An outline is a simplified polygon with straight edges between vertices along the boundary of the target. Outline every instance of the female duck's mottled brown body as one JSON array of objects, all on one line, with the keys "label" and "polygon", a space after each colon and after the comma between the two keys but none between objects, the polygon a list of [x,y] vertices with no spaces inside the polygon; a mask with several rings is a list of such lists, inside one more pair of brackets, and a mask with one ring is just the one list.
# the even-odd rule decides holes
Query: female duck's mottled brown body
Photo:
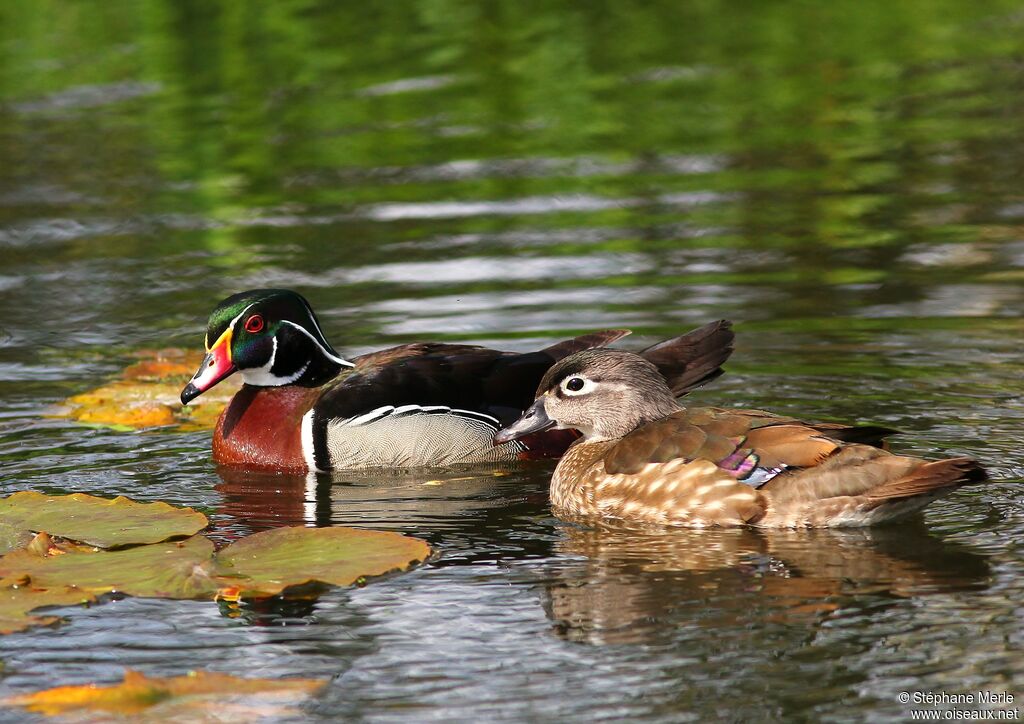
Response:
[{"label": "female duck's mottled brown body", "polygon": [[831,527],[872,525],[905,515],[963,484],[984,481],[985,473],[973,460],[962,458],[933,461],[895,455],[877,447],[888,430],[807,423],[758,411],[679,407],[655,369],[634,355],[612,350],[593,350],[572,355],[553,367],[541,382],[536,403],[521,419],[496,437],[504,441],[554,421],[560,426],[580,429],[585,436],[571,447],[558,464],[551,483],[552,504],[558,513],[576,518],[611,518],[650,524],[690,526]]}]

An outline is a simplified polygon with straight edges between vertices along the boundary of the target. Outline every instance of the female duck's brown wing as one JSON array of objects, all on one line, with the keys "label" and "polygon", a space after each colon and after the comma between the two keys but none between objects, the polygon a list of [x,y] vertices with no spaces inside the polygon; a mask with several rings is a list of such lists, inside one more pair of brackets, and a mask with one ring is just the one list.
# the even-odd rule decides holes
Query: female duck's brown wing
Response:
[{"label": "female duck's brown wing", "polygon": [[842,442],[835,437],[858,437],[849,429],[829,425],[822,429],[814,425],[757,411],[734,411],[706,408],[683,411],[640,427],[609,448],[601,460],[607,491],[620,507],[632,503],[679,523],[734,524],[738,522],[773,527],[864,525],[914,511],[941,494],[959,486],[986,479],[983,470],[972,460],[961,458],[931,462],[893,454],[869,445]]},{"label": "female duck's brown wing", "polygon": [[652,463],[666,463],[681,459],[686,460],[707,459],[743,480],[757,468],[809,467],[815,465],[834,451],[841,443],[823,436],[819,429],[793,419],[754,410],[731,410],[715,408],[691,408],[641,426],[621,439],[604,457],[605,469],[611,473],[634,473]]}]

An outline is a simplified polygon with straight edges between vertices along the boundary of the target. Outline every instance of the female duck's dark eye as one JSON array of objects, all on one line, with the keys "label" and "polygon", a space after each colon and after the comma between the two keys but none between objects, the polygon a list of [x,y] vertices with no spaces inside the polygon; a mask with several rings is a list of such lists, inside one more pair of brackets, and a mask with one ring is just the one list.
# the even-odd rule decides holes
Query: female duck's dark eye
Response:
[{"label": "female duck's dark eye", "polygon": [[583,378],[575,377],[570,379],[566,382],[565,386],[567,390],[575,392],[579,391],[583,388],[585,384]]},{"label": "female duck's dark eye", "polygon": [[244,329],[249,333],[254,334],[262,331],[265,325],[263,317],[258,314],[254,314],[247,319],[244,324]]}]

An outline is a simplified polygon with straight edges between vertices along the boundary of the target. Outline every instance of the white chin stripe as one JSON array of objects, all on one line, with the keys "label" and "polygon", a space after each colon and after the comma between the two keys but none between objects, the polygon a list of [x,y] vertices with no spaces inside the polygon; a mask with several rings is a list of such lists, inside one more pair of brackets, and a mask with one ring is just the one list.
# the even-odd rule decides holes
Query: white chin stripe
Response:
[{"label": "white chin stripe", "polygon": [[298,380],[305,372],[309,366],[308,362],[294,374],[286,377],[279,377],[268,371],[272,362],[264,367],[240,371],[244,382],[249,385],[265,387],[284,386],[292,383]]},{"label": "white chin stripe", "polygon": [[245,369],[240,371],[244,382],[249,385],[266,387],[281,386],[293,383],[301,377],[309,366],[309,361],[294,374],[284,377],[274,375],[271,371],[275,363],[278,346],[278,341],[275,335],[272,339],[273,348],[271,356],[267,363],[258,368]]}]

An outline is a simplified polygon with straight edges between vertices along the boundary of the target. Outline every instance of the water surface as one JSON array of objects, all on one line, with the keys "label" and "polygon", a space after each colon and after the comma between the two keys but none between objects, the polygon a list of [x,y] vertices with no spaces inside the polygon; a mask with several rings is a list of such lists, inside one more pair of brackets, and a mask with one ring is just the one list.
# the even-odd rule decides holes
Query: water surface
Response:
[{"label": "water surface", "polygon": [[[412,533],[432,542],[440,556],[415,572],[305,603],[221,609],[209,603],[126,600],[70,613],[67,625],[3,637],[0,694],[118,678],[126,666],[159,676],[201,668],[260,676],[320,676],[332,681],[305,713],[318,719],[419,720],[890,720],[908,716],[900,691],[1008,691],[1024,702],[1022,557],[1024,229],[1024,72],[1020,52],[1024,8],[1018,2],[658,3],[481,3],[450,0],[341,5],[320,0],[12,2],[0,6],[0,454],[3,492],[31,489],[160,500],[207,510],[221,541],[282,524],[369,526]],[[125,434],[45,417],[60,399],[106,380],[140,348],[200,345],[205,315],[227,293],[267,285],[295,287],[310,297],[335,345],[349,354],[421,338],[468,341],[527,351],[574,332],[629,326],[636,347],[722,316],[737,321],[738,348],[727,375],[696,396],[702,403],[759,407],[815,419],[883,424],[906,431],[893,448],[921,455],[973,455],[987,466],[995,482],[939,501],[920,520],[878,531],[761,534],[741,530],[642,535],[570,528],[551,516],[545,494],[551,466],[325,479],[230,474],[210,464],[208,433]]]}]

